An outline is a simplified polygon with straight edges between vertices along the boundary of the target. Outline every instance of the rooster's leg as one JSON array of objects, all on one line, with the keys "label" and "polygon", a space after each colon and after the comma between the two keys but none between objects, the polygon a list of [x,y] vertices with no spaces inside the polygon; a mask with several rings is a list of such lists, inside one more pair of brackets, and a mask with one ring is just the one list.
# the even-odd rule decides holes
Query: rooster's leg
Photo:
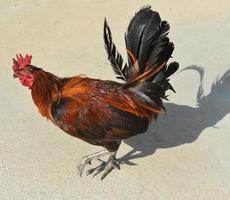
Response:
[{"label": "rooster's leg", "polygon": [[110,152],[110,156],[108,161],[105,166],[103,176],[102,174],[101,180],[103,180],[112,170],[116,168],[116,169],[120,169],[120,165],[116,158],[116,155],[117,151],[113,152]]},{"label": "rooster's leg", "polygon": [[95,159],[98,159],[98,161],[100,157],[110,154],[112,152],[110,152],[106,150],[102,150],[102,151],[97,152],[86,156],[82,158],[81,164],[77,167],[79,172],[80,177],[81,176],[85,166],[88,164],[91,164],[91,161]]}]

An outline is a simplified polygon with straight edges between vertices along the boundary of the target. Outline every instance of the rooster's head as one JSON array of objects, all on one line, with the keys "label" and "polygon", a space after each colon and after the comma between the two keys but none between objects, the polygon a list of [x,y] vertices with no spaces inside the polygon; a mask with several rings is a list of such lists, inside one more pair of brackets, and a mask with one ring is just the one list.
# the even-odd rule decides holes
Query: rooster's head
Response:
[{"label": "rooster's head", "polygon": [[20,54],[18,55],[16,55],[16,60],[14,57],[13,60],[13,66],[12,66],[14,74],[13,75],[14,78],[19,78],[20,81],[22,85],[27,87],[30,89],[32,88],[34,81],[35,77],[34,76],[34,72],[38,70],[40,68],[34,67],[36,66],[31,65],[31,61],[32,57],[31,55],[27,55],[24,57]]}]

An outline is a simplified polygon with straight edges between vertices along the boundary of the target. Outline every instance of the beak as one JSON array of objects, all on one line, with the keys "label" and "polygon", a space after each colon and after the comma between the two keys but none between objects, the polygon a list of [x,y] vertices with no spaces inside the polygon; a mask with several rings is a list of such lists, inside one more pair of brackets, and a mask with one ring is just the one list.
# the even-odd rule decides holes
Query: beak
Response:
[{"label": "beak", "polygon": [[18,76],[14,74],[13,75],[14,80],[16,78],[18,78]]}]

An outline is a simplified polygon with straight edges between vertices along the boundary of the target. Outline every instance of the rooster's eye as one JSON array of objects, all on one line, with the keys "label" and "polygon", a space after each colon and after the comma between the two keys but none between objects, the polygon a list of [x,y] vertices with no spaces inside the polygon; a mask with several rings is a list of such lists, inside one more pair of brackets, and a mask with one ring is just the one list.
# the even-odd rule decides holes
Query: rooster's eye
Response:
[{"label": "rooster's eye", "polygon": [[28,70],[32,72],[33,70],[34,72],[34,70],[33,66],[28,66]]},{"label": "rooster's eye", "polygon": [[29,71],[32,72],[36,70],[38,70],[40,69],[32,65],[29,65],[28,68]]}]

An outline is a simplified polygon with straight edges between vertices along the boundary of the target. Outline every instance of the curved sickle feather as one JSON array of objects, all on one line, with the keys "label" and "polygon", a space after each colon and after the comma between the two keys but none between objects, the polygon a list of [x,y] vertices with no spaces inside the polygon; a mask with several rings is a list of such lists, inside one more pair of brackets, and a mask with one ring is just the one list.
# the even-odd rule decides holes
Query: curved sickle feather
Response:
[{"label": "curved sickle feather", "polygon": [[116,78],[121,79],[125,81],[127,81],[129,78],[127,71],[128,67],[126,63],[125,64],[123,68],[123,59],[121,55],[117,50],[115,45],[112,40],[112,37],[111,32],[105,17],[104,26],[104,42],[105,48],[107,52],[108,56],[108,58],[112,67],[112,68],[116,75]]}]

